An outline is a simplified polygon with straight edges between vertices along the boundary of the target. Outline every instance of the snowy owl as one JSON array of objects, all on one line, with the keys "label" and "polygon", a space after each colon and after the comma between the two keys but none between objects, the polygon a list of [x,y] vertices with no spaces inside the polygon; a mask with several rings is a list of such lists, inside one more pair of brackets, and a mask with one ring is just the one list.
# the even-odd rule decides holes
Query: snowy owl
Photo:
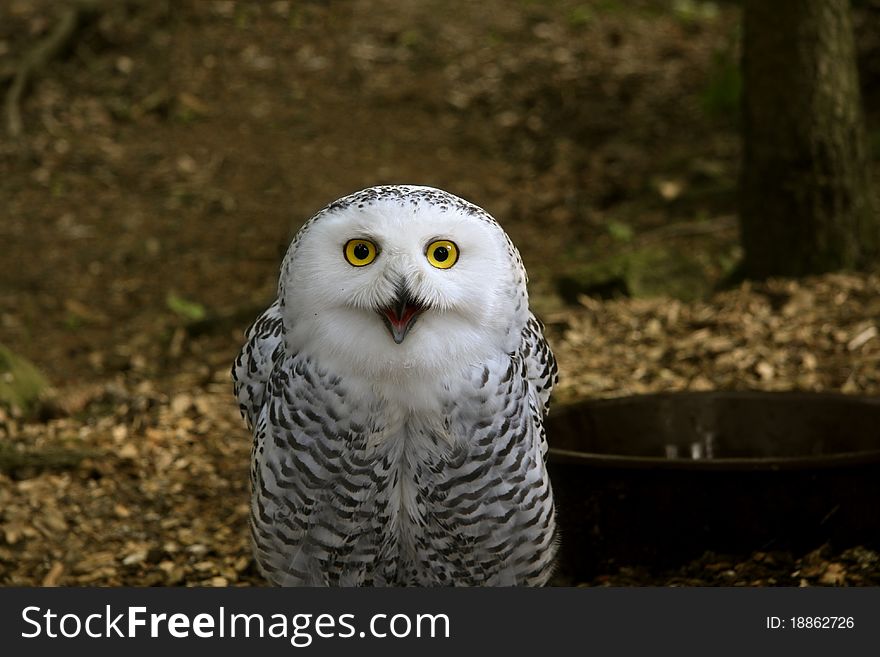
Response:
[{"label": "snowy owl", "polygon": [[282,265],[277,298],[246,333],[246,343],[233,366],[235,392],[242,414],[253,432],[251,528],[257,566],[272,584],[292,586],[502,586],[546,584],[552,570],[556,550],[554,501],[545,466],[546,441],[542,424],[558,369],[539,323],[529,310],[525,272],[519,253],[498,223],[486,211],[447,192],[428,187],[398,185],[367,188],[328,205],[304,225],[291,244]]}]

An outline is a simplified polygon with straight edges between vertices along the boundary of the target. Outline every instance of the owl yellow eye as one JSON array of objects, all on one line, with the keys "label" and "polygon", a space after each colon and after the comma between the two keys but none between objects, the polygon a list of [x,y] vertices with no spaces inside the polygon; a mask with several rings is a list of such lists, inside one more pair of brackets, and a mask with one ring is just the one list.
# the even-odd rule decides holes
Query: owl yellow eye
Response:
[{"label": "owl yellow eye", "polygon": [[352,239],[345,244],[344,251],[344,256],[348,263],[354,266],[359,267],[367,265],[373,262],[378,254],[378,248],[373,242],[363,239]]},{"label": "owl yellow eye", "polygon": [[455,264],[459,256],[458,248],[454,243],[448,240],[438,240],[430,243],[427,247],[426,252],[426,256],[430,264],[435,267],[441,269],[449,269]]}]

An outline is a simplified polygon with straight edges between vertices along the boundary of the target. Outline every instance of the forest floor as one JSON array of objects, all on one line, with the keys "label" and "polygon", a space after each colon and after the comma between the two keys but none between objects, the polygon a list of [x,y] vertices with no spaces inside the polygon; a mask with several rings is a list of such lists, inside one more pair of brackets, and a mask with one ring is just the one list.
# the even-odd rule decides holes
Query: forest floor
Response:
[{"label": "forest floor", "polygon": [[[0,142],[0,245],[0,343],[36,364],[52,383],[53,394],[34,414],[0,409],[0,585],[258,585],[247,532],[249,437],[232,399],[229,369],[247,325],[273,296],[282,252],[298,225],[328,202],[363,186],[412,181],[442,187],[480,204],[498,218],[520,248],[530,273],[532,302],[544,319],[562,371],[556,402],[659,391],[733,389],[838,391],[873,395],[880,392],[880,274],[840,273],[797,281],[775,280],[720,289],[739,257],[736,226],[738,16],[734,4],[695,1],[633,2],[555,0],[450,4],[439,0],[238,3],[236,2],[95,2],[80,17],[80,27],[55,59],[36,72],[20,105],[24,134]],[[880,555],[861,546],[817,546],[807,554],[708,555],[666,573],[627,565],[597,576],[592,585],[880,585]],[[0,6],[0,92],[8,92],[25,53],[58,25],[59,2],[13,0]],[[880,4],[864,3],[855,17],[872,144],[880,152]]]}]

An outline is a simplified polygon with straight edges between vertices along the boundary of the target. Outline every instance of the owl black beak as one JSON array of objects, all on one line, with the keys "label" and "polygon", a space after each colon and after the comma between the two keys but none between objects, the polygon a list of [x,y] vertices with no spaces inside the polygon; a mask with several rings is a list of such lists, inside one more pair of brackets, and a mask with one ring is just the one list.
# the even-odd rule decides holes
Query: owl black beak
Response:
[{"label": "owl black beak", "polygon": [[396,344],[401,344],[419,316],[424,312],[425,308],[411,297],[409,293],[404,290],[399,292],[397,297],[390,306],[382,307],[378,311]]}]

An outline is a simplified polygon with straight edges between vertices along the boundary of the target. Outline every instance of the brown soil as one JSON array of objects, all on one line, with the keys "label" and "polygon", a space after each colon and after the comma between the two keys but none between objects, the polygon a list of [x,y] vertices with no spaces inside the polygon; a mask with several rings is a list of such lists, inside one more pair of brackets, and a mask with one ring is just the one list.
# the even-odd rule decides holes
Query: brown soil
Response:
[{"label": "brown soil", "polygon": [[[232,400],[228,371],[245,327],[273,295],[281,253],[296,227],[325,203],[361,187],[393,181],[440,186],[474,201],[498,217],[520,248],[531,274],[533,303],[544,316],[563,376],[557,399],[703,388],[810,389],[874,394],[880,390],[880,278],[875,274],[848,274],[748,285],[688,302],[665,298],[600,300],[561,289],[561,276],[611,252],[630,252],[658,242],[701,255],[696,262],[705,280],[718,282],[738,256],[734,215],[738,144],[727,76],[736,57],[737,11],[727,3],[491,0],[479,3],[373,1],[236,3],[192,0],[180,2],[96,2],[65,49],[35,75],[21,106],[25,135],[0,142],[0,245],[0,343],[38,364],[57,391],[36,417],[0,410],[0,585],[247,585],[263,583],[252,567],[247,534],[249,438]],[[668,574],[630,568],[600,576],[594,584],[878,584],[878,555],[855,546],[839,554],[712,556]],[[59,15],[58,2],[13,0],[0,6],[0,91],[5,93],[26,52],[52,31]],[[857,16],[864,85],[880,76],[876,4],[866,3]],[[872,127],[880,103],[866,95]]]}]

